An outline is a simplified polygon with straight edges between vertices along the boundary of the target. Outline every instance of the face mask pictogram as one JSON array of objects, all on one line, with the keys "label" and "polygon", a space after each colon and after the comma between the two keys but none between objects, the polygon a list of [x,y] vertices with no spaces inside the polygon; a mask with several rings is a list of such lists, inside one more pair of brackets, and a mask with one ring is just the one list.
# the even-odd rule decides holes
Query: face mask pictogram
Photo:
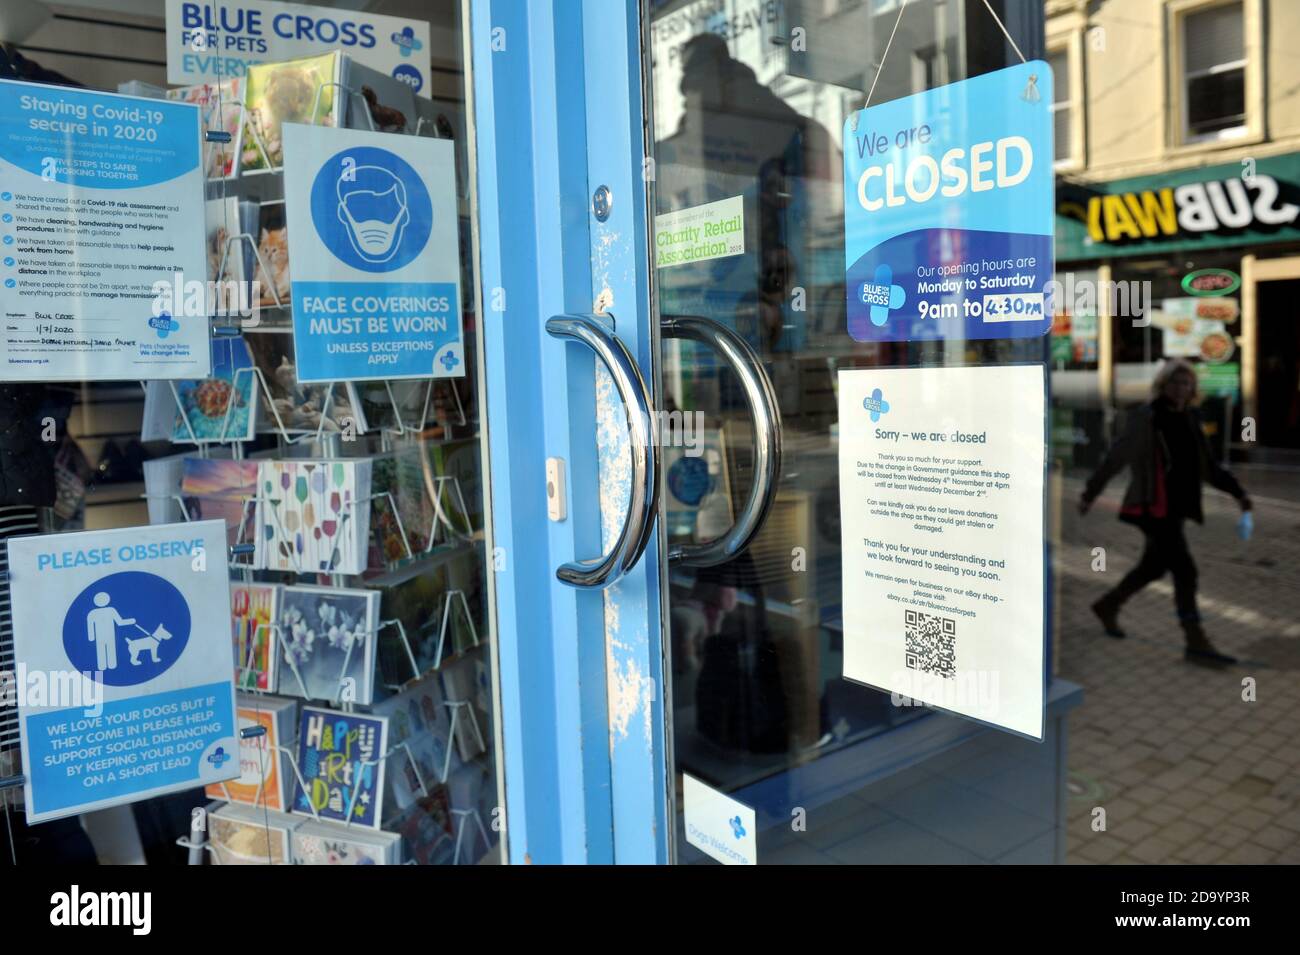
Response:
[{"label": "face mask pictogram", "polygon": [[338,217],[347,228],[347,234],[355,252],[366,261],[380,264],[391,258],[400,247],[403,234],[410,219],[405,185],[391,172],[378,166],[360,166],[352,170],[349,178],[337,180]]}]

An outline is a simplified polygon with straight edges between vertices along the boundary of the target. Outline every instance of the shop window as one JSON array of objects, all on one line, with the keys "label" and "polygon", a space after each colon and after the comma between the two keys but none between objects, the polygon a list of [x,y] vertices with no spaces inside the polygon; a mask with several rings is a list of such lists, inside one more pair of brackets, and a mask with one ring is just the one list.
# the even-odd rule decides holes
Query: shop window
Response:
[{"label": "shop window", "polygon": [[913,81],[912,86],[914,92],[922,92],[943,84],[939,77],[939,49],[937,45],[932,44],[914,51],[912,55],[912,73]]},{"label": "shop window", "polygon": [[1246,129],[1246,69],[1244,13],[1240,2],[1219,5],[1187,13],[1181,19],[1180,39],[1182,44],[1183,139],[1189,142],[1242,135]]},{"label": "shop window", "polygon": [[[466,73],[456,3],[388,2],[380,24],[350,1],[297,6],[299,37],[276,36],[240,77],[217,80],[193,43],[165,47],[176,4],[131,2],[141,15],[54,16],[20,37],[12,0],[0,0],[3,47],[0,53],[0,152],[13,160],[28,145],[58,160],[4,165],[2,241],[0,423],[0,859],[10,863],[473,864],[503,860],[484,484],[476,260],[472,253]],[[378,60],[323,38],[344,8],[359,36],[373,30],[388,47]],[[227,2],[202,32],[247,41],[248,13]],[[56,578],[46,574],[44,552],[72,555]],[[204,38],[202,47],[236,53],[235,45]],[[309,304],[289,279],[315,288]]]}]

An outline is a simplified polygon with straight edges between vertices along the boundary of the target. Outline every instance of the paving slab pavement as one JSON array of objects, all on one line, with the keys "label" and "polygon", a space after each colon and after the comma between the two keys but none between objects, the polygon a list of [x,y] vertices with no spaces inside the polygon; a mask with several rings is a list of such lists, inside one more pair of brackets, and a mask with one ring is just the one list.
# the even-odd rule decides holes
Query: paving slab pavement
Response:
[{"label": "paving slab pavement", "polygon": [[[1168,575],[1133,598],[1120,615],[1129,638],[1117,640],[1105,636],[1088,606],[1135,564],[1142,548],[1142,533],[1116,519],[1125,481],[1117,478],[1084,518],[1074,508],[1085,475],[1067,475],[1060,544],[1053,557],[1058,578],[1059,676],[1084,686],[1085,703],[1070,715],[1067,861],[1080,863],[1300,863],[1300,472],[1275,469],[1236,469],[1255,502],[1255,535],[1245,544],[1235,535],[1239,510],[1230,496],[1205,488],[1206,525],[1188,524],[1187,537],[1198,567],[1203,624],[1213,643],[1242,662],[1222,671],[1186,663]],[[1105,548],[1105,571],[1093,571],[1096,547]],[[1105,809],[1105,831],[1096,831],[1097,809]]]}]

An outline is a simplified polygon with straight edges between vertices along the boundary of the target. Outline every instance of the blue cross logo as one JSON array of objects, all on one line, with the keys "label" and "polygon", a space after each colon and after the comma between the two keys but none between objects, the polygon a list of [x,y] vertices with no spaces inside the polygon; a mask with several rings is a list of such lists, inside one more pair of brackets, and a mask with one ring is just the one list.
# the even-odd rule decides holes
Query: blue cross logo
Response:
[{"label": "blue cross logo", "polygon": [[179,323],[173,319],[171,315],[166,312],[162,312],[157,316],[149,319],[149,326],[154,329],[160,339],[165,339],[169,333],[180,329]]},{"label": "blue cross logo", "polygon": [[906,292],[901,286],[892,283],[892,268],[886,264],[881,264],[876,267],[874,282],[864,282],[861,287],[861,301],[871,306],[869,313],[872,324],[878,327],[885,325],[888,320],[890,311],[901,308],[906,300]]},{"label": "blue cross logo", "polygon": [[734,837],[738,839],[742,838],[747,834],[739,815],[728,820],[733,831]]},{"label": "blue cross logo", "polygon": [[448,351],[441,356],[440,361],[449,373],[461,362],[454,352]]},{"label": "blue cross logo", "polygon": [[391,39],[399,48],[403,57],[409,56],[414,52],[422,49],[423,43],[414,36],[413,28],[408,25],[400,32],[392,33]]},{"label": "blue cross logo", "polygon": [[230,760],[230,755],[224,751],[224,747],[218,746],[214,752],[207,756],[207,760],[219,769],[225,762]]},{"label": "blue cross logo", "polygon": [[878,422],[883,414],[887,413],[890,409],[890,403],[884,400],[881,388],[875,388],[871,395],[863,400],[863,407],[870,412],[870,418],[872,422]]}]

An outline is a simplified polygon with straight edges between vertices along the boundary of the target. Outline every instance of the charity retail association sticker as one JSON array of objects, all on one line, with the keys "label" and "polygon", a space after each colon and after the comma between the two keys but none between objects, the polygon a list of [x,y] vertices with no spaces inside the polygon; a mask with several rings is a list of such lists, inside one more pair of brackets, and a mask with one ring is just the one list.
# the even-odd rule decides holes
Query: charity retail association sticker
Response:
[{"label": "charity retail association sticker", "polygon": [[744,202],[742,196],[737,196],[658,215],[655,222],[656,266],[664,268],[742,254],[744,250]]},{"label": "charity retail association sticker", "polygon": [[1050,330],[1052,305],[1048,291],[1054,268],[1052,73],[1045,61],[1033,61],[859,111],[848,118],[844,130],[845,247],[847,332],[857,341],[889,341],[947,338],[985,339],[1041,336]]}]

